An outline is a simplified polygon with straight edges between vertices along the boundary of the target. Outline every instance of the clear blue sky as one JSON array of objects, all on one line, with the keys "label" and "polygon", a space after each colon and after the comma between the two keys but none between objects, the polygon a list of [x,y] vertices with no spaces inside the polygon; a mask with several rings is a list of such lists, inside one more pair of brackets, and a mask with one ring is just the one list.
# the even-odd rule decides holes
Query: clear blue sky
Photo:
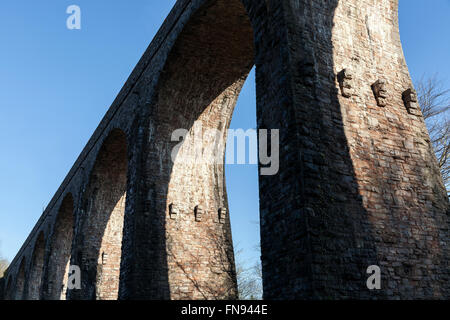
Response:
[{"label": "clear blue sky", "polygon": [[[0,52],[0,204],[0,250],[9,260],[13,258],[48,203],[148,45],[176,0],[94,0],[42,0],[38,1],[6,0],[0,3],[0,38],[3,46]],[[438,73],[447,80],[446,85],[450,88],[450,0],[400,0],[400,18],[401,36],[407,61],[414,80],[424,74]],[[259,243],[258,222],[259,218],[258,199],[257,168],[253,165],[242,166],[229,165],[226,172],[234,241],[244,250],[243,257],[253,262],[260,255],[253,248]],[[252,128],[256,127],[254,76],[253,72],[243,90],[233,117],[232,128]],[[80,5],[82,12],[82,29],[71,31],[66,28],[66,8],[72,4]]]}]

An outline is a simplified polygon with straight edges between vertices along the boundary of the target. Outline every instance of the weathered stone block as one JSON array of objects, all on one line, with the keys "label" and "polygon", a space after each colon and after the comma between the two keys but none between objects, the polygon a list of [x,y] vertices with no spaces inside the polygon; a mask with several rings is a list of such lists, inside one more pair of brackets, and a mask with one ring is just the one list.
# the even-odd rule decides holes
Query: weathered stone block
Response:
[{"label": "weathered stone block", "polygon": [[200,222],[202,221],[203,215],[203,208],[199,205],[195,207],[194,211],[195,217],[195,221]]},{"label": "weathered stone block", "polygon": [[408,113],[414,115],[419,116],[421,115],[420,108],[420,107],[418,103],[416,90],[410,88],[405,91],[404,91],[402,95],[403,101],[408,112]]},{"label": "weathered stone block", "polygon": [[341,71],[338,75],[338,80],[340,85],[342,97],[343,96],[347,98],[351,97],[354,91],[353,89],[353,85],[352,81],[353,79],[353,75],[352,71],[348,68],[346,68]]},{"label": "weathered stone block", "polygon": [[387,103],[388,94],[386,86],[386,81],[383,79],[379,79],[381,80],[377,80],[372,86],[372,89],[374,93],[377,102],[377,106],[384,107],[388,104]]}]

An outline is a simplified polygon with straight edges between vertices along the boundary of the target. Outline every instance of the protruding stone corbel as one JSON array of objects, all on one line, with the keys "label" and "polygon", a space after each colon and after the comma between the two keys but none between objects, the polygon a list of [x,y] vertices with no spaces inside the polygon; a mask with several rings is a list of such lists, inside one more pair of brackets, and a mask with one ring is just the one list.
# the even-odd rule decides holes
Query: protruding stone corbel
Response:
[{"label": "protruding stone corbel", "polygon": [[81,257],[82,266],[86,271],[89,267],[89,258],[86,252],[82,252]]},{"label": "protruding stone corbel", "polygon": [[226,222],[227,214],[227,209],[223,207],[221,208],[220,208],[218,212],[219,218],[219,223],[225,224],[224,223]]},{"label": "protruding stone corbel", "polygon": [[173,204],[173,203],[169,205],[169,214],[171,219],[176,219],[179,214],[179,211],[177,207]]},{"label": "protruding stone corbel", "polygon": [[338,75],[338,79],[340,86],[341,92],[343,97],[350,98],[353,94],[353,75],[352,71],[348,68],[344,68]]},{"label": "protruding stone corbel", "polygon": [[195,216],[195,221],[197,222],[201,222],[202,220],[203,212],[203,208],[199,205],[197,205],[194,210]]},{"label": "protruding stone corbel", "polygon": [[105,252],[103,252],[102,255],[102,265],[105,265],[107,263],[108,259],[108,254]]},{"label": "protruding stone corbel", "polygon": [[406,108],[409,114],[417,116],[421,116],[420,109],[418,102],[416,90],[410,88],[403,92],[402,97]]},{"label": "protruding stone corbel", "polygon": [[49,280],[47,286],[47,291],[48,293],[52,293],[53,292],[53,288],[54,284],[52,280]]},{"label": "protruding stone corbel", "polygon": [[299,62],[298,66],[299,74],[300,74],[301,80],[305,86],[313,86],[314,82],[315,68],[315,62],[312,56],[308,55],[307,55]]},{"label": "protruding stone corbel", "polygon": [[381,80],[377,80],[372,86],[372,89],[374,93],[377,103],[377,105],[381,107],[385,107],[387,104],[387,100],[388,96],[386,86],[386,81],[382,79],[379,79]]}]

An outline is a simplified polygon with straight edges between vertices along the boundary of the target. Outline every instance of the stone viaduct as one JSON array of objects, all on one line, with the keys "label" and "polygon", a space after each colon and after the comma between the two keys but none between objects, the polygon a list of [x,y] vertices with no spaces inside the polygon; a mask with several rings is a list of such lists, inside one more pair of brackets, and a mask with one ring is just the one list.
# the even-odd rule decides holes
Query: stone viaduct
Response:
[{"label": "stone viaduct", "polygon": [[[171,159],[171,151],[177,143],[171,141],[171,133],[178,128],[192,129],[194,121],[200,121],[204,128],[217,128],[225,137],[239,92],[251,68],[256,64],[257,108],[258,128],[280,129],[279,172],[274,176],[260,176],[261,239],[264,295],[265,299],[450,299],[449,240],[449,202],[416,98],[401,46],[398,24],[398,0],[178,0],[176,4],[6,272],[2,285],[4,299],[236,299],[236,279],[223,164],[186,163]],[[370,264],[381,267],[381,290],[369,290],[366,284]],[[69,264],[81,267],[81,290],[67,290]],[[183,141],[183,153],[199,146],[199,142],[188,135]]]}]

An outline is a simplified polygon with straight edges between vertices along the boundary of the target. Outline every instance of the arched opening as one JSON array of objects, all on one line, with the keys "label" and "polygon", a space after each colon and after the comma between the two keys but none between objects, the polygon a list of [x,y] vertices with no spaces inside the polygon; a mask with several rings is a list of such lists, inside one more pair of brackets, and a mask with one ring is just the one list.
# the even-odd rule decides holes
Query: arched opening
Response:
[{"label": "arched opening", "polygon": [[115,129],[109,135],[102,146],[97,157],[84,198],[83,206],[85,213],[81,234],[83,241],[81,253],[82,287],[82,299],[113,300],[118,298],[123,229],[127,184],[127,141],[126,136],[121,130]]},{"label": "arched opening", "polygon": [[9,276],[7,280],[7,284],[6,285],[4,294],[5,300],[11,300],[11,294],[12,280],[12,276]]},{"label": "arched opening", "polygon": [[28,281],[28,285],[27,300],[40,300],[40,291],[42,280],[44,262],[45,244],[45,240],[44,235],[41,231],[36,241],[32,258],[32,263],[30,271],[30,276]]},{"label": "arched opening", "polygon": [[23,258],[22,259],[17,276],[16,281],[14,296],[14,300],[23,300],[25,284],[25,276],[26,260],[27,259]]},{"label": "arched opening", "polygon": [[[233,299],[237,297],[236,278],[227,194],[225,183],[225,144],[234,108],[243,85],[254,64],[254,47],[253,30],[242,0],[218,0],[199,9],[184,28],[170,54],[159,84],[156,108],[158,116],[156,127],[156,148],[160,150],[179,151],[167,155],[167,162],[161,160],[161,154],[147,163],[161,163],[162,167],[150,168],[149,177],[155,180],[168,182],[154,187],[163,189],[149,191],[149,195],[155,195],[156,212],[166,212],[165,233],[167,254],[169,293],[171,299]],[[179,128],[187,132],[182,139],[174,141],[172,135]],[[170,148],[165,149],[167,141],[172,141]],[[165,194],[166,198],[157,197],[160,192]]]},{"label": "arched opening", "polygon": [[[225,172],[234,250],[238,288],[238,299],[243,300],[262,299],[262,285],[260,235],[258,165],[253,159],[257,159],[257,143],[249,139],[255,139],[257,126],[256,111],[255,73],[253,69],[246,81],[240,94],[235,108],[230,126],[230,130],[242,130],[249,134],[245,144],[245,148],[237,148],[238,144],[242,143],[243,139],[229,134],[226,149],[227,158]],[[245,163],[238,163],[237,158],[246,156]]]},{"label": "arched opening", "polygon": [[73,213],[74,203],[72,195],[68,194],[63,200],[57,216],[51,241],[51,251],[49,261],[47,276],[48,281],[47,292],[47,299],[54,300],[65,300],[71,254],[74,224],[74,215]]}]

